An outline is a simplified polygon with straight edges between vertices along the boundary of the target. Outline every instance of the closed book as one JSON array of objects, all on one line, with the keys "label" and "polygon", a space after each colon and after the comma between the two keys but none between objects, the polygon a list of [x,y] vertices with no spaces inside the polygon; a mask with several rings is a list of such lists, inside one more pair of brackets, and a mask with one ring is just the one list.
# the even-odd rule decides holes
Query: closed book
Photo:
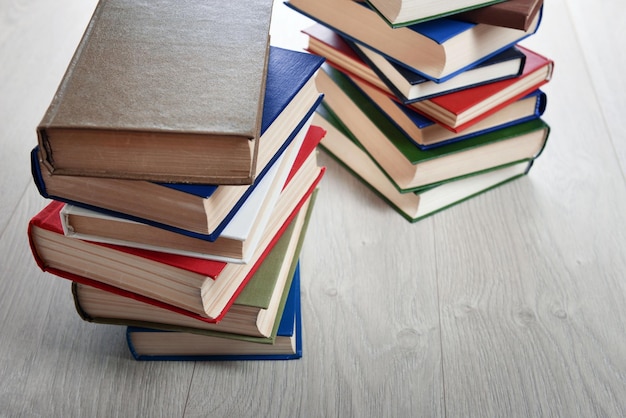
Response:
[{"label": "closed book", "polygon": [[356,137],[370,156],[401,192],[413,191],[419,188],[518,161],[536,158],[542,151],[548,138],[549,128],[541,119],[535,119],[430,149],[421,149],[408,137],[344,74],[326,65],[317,77],[318,86],[325,94],[324,102],[346,129]]},{"label": "closed book", "polygon": [[459,13],[466,10],[470,10],[503,1],[504,0],[450,0],[442,1],[420,0],[366,0],[387,22],[391,27],[395,28],[409,25]]},{"label": "closed book", "polygon": [[421,149],[427,149],[466,139],[515,124],[540,117],[544,113],[547,102],[547,96],[540,90],[535,90],[529,94],[499,109],[461,132],[454,132],[429,118],[419,113],[412,107],[401,104],[381,91],[351,76],[351,79],[361,90],[379,109],[396,126]]},{"label": "closed book", "polygon": [[437,83],[409,69],[366,47],[343,38],[336,32],[320,24],[316,24],[302,31],[309,36],[307,49],[311,52],[324,57],[328,63],[343,71],[358,77],[391,95],[395,95],[401,102],[408,103],[463,89],[517,76],[522,72],[525,59],[525,55],[515,47],[511,47],[481,63],[442,83]]},{"label": "closed book", "polygon": [[218,237],[265,176],[272,166],[307,123],[321,99],[312,78],[324,59],[304,53],[272,47],[270,53],[262,121],[262,135],[268,133],[277,138],[281,138],[278,148],[263,151],[259,157],[258,166],[261,170],[252,186],[240,186],[205,184],[159,183],[141,180],[114,179],[84,176],[52,175],[48,170],[38,149],[32,150],[31,166],[34,180],[42,196],[141,222],[149,222],[172,231],[212,241]]},{"label": "closed book", "polygon": [[455,132],[460,132],[465,130],[507,105],[549,82],[553,74],[554,62],[548,58],[520,45],[518,47],[526,56],[524,68],[521,74],[516,77],[458,91],[415,102],[410,104],[416,110]]},{"label": "closed book", "polygon": [[526,56],[515,46],[509,48],[444,82],[436,83],[407,68],[387,59],[387,58],[364,46],[351,43],[360,54],[361,58],[370,66],[387,86],[391,93],[401,102],[407,104],[478,86],[512,78],[521,75],[525,62]]},{"label": "closed book", "polygon": [[442,82],[453,77],[516,44],[523,39],[535,33],[541,20],[541,13],[534,19],[533,23],[527,31],[483,24],[476,24],[448,18],[442,18],[401,28],[390,28],[376,12],[361,2],[350,0],[290,0],[285,3],[294,9],[357,43],[367,46],[394,61],[411,69],[429,79]]},{"label": "closed book", "polygon": [[132,355],[136,360],[149,361],[223,361],[246,360],[280,360],[297,359],[302,357],[302,330],[300,280],[295,280],[289,296],[294,299],[293,309],[285,309],[280,321],[276,336],[272,343],[268,344],[242,339],[225,338],[218,336],[202,335],[195,333],[168,331],[146,328],[128,327],[126,332],[128,346]]},{"label": "closed book", "polygon": [[[209,322],[217,322],[221,319],[248,281],[291,223],[295,221],[296,231],[300,231],[304,223],[306,210],[302,212],[301,207],[308,207],[310,196],[323,175],[324,169],[314,164],[303,164],[298,174],[303,173],[302,178],[290,182],[294,187],[287,197],[292,203],[292,210],[281,217],[272,217],[249,263],[245,264],[228,263],[109,244],[95,243],[67,237],[63,234],[59,212],[64,203],[53,201],[30,221],[28,231],[29,239],[34,258],[41,269],[57,276],[128,296],[150,303],[203,317]],[[315,153],[308,158],[315,159]]]},{"label": "closed book", "polygon": [[525,30],[529,27],[532,21],[539,12],[543,4],[543,0],[508,0],[506,1],[481,8],[470,10],[455,15],[455,18],[476,23],[483,23]]},{"label": "closed book", "polygon": [[37,130],[42,156],[51,173],[137,179],[157,181],[226,184],[250,184],[257,175],[257,157],[262,148],[271,148],[284,138],[261,138],[261,121],[267,70],[272,2],[257,0],[247,2],[211,3],[196,0],[184,2],[169,0],[142,2],[119,0],[104,0],[99,2],[54,97]]},{"label": "closed book", "polygon": [[[63,229],[66,236],[90,241],[108,243],[200,258],[236,263],[245,263],[249,262],[271,218],[276,216],[281,217],[292,210],[293,202],[289,195],[303,187],[300,180],[311,168],[300,171],[304,164],[314,166],[314,160],[311,156],[325,132],[321,127],[311,126],[304,141],[294,142],[290,147],[297,146],[284,168],[284,173],[280,174],[270,186],[270,198],[260,202],[254,198],[258,188],[215,241],[209,241],[174,232],[145,223],[133,221],[67,204],[60,212]],[[290,183],[295,179],[295,184]]]},{"label": "closed book", "polygon": [[400,193],[391,181],[362,148],[357,139],[352,136],[327,109],[323,106],[318,109],[315,121],[329,131],[320,146],[344,167],[406,219],[411,222],[416,222],[420,220],[522,176],[528,173],[534,160],[524,160],[474,174],[409,193]]}]

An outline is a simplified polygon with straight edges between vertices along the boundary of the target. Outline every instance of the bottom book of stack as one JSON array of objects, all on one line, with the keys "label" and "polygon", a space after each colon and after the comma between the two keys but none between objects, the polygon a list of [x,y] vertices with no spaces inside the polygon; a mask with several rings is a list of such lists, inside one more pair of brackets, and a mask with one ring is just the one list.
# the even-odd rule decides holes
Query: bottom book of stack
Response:
[{"label": "bottom book of stack", "polygon": [[196,332],[172,331],[160,329],[138,327],[132,326],[127,327],[126,336],[129,349],[136,360],[171,361],[264,360],[281,360],[296,359],[302,357],[302,339],[299,265],[295,271],[282,316],[278,322],[275,335],[268,338],[261,338],[238,336],[234,334],[204,334]]}]

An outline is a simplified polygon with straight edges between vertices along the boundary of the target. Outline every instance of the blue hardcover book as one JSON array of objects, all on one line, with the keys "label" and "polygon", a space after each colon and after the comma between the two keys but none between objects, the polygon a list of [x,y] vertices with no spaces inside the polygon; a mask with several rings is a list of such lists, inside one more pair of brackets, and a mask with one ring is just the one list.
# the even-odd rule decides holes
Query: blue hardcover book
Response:
[{"label": "blue hardcover book", "polygon": [[377,53],[364,46],[348,41],[350,45],[364,62],[370,67],[396,97],[403,103],[408,104],[461,90],[519,76],[523,71],[526,55],[514,46],[495,55],[454,77],[444,82],[437,83],[408,68],[389,60],[384,56]]},{"label": "blue hardcover book", "polygon": [[392,28],[373,10],[364,2],[349,0],[289,0],[284,3],[295,10],[357,43],[366,46],[396,62],[436,82],[443,82],[471,68],[516,44],[523,39],[535,33],[541,21],[541,11],[526,31],[522,30],[491,25],[471,23],[449,18],[442,18],[400,28]]},{"label": "blue hardcover book", "polygon": [[362,83],[357,84],[363,88],[363,93],[367,95],[381,112],[420,149],[425,150],[482,135],[494,131],[538,118],[544,113],[547,103],[547,97],[544,92],[538,89],[510,104],[469,128],[458,133],[453,132],[427,117],[419,113],[410,106],[403,105]]},{"label": "blue hardcover book", "polygon": [[282,135],[278,148],[259,154],[257,164],[263,167],[252,185],[203,185],[154,183],[147,181],[59,175],[52,176],[44,166],[37,148],[31,152],[31,168],[34,181],[42,196],[126,219],[141,222],[196,238],[211,241],[215,241],[297,135],[306,130],[314,111],[322,100],[322,96],[315,87],[314,76],[324,59],[310,54],[272,47],[270,51],[262,123],[261,142],[266,135]]},{"label": "blue hardcover book", "polygon": [[302,357],[302,326],[301,311],[300,270],[297,266],[276,336],[273,344],[266,344],[237,339],[219,337],[135,327],[127,327],[126,336],[129,349],[134,359],[142,361],[223,361],[246,360],[279,360],[296,359]]}]

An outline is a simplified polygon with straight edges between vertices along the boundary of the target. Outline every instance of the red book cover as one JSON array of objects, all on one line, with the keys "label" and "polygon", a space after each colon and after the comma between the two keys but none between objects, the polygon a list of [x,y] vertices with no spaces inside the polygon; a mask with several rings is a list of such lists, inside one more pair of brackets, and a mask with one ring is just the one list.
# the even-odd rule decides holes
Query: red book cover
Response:
[{"label": "red book cover", "polygon": [[554,64],[552,60],[526,48],[518,45],[518,49],[526,55],[526,62],[522,74],[517,77],[462,90],[411,104],[417,111],[441,124],[454,132],[460,132],[499,110],[530,93],[548,82],[552,76]]},{"label": "red book cover", "polygon": [[302,144],[295,159],[292,167],[285,181],[283,189],[286,187],[302,165],[309,156],[315,149],[327,132],[322,128],[315,125],[311,125],[308,130],[305,139]]},{"label": "red book cover", "polygon": [[[100,243],[91,243],[94,245],[99,245],[168,265],[200,274],[211,278],[215,280],[223,270],[227,263],[217,261],[165,253],[122,246]],[[52,201],[41,211],[36,216],[31,219],[29,229],[34,226],[59,234],[63,235],[61,220],[59,213],[65,203],[57,201]],[[45,262],[39,258],[33,247],[33,251],[35,258],[42,270],[46,270]]]}]

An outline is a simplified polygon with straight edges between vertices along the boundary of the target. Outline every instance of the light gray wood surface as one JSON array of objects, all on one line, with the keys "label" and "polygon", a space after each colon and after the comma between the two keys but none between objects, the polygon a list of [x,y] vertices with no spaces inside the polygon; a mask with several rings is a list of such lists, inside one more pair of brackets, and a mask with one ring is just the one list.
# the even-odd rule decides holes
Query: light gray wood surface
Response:
[{"label": "light gray wood surface", "polygon": [[[287,362],[228,362],[222,363],[134,362],[126,350],[123,328],[85,323],[75,314],[68,281],[42,273],[32,259],[26,237],[26,222],[45,204],[30,180],[28,153],[36,143],[35,127],[45,111],[95,5],[95,0],[8,0],[0,3],[0,196],[0,416],[201,416],[510,417],[618,417],[626,415],[626,132],[625,40],[620,22],[626,14],[623,0],[606,0],[593,6],[574,0],[547,0],[540,32],[523,43],[556,60],[555,77],[545,88],[549,101],[544,119],[553,127],[548,145],[528,176],[412,225],[404,220],[323,153],[319,160],[329,168],[322,184],[301,259],[304,335],[304,358]],[[272,43],[299,50],[307,41],[298,31],[309,23],[276,1]]]}]

